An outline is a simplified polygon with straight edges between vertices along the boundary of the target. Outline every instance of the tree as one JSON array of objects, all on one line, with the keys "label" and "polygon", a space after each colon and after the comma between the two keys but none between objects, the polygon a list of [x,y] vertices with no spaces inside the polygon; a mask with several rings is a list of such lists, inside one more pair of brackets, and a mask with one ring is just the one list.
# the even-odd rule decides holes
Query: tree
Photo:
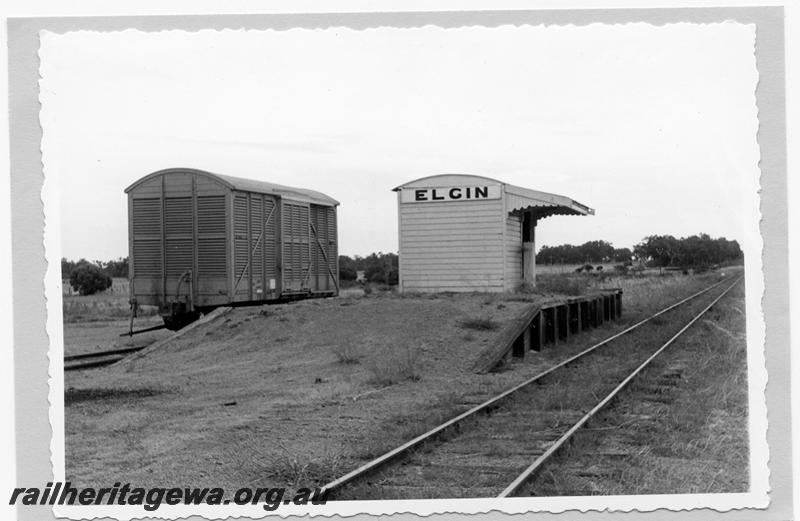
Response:
[{"label": "tree", "polygon": [[631,252],[626,247],[621,250],[616,250],[610,242],[599,240],[586,242],[578,246],[566,244],[552,247],[547,246],[543,246],[537,255],[537,263],[542,264],[578,264],[608,262],[615,260],[616,253],[624,251]]},{"label": "tree", "polygon": [[356,271],[356,261],[352,258],[348,256],[344,255],[339,255],[339,276],[341,280],[355,280],[357,275]]},{"label": "tree", "polygon": [[613,250],[612,261],[617,262],[630,263],[631,259],[633,255],[632,251],[628,248],[619,248]]},{"label": "tree", "polygon": [[647,237],[634,247],[634,255],[640,260],[654,266],[665,267],[704,268],[725,262],[739,262],[742,258],[742,252],[737,241],[730,241],[724,238],[713,239],[707,234],[701,234],[678,239],[670,235],[660,236],[655,235]]},{"label": "tree", "polygon": [[352,258],[345,255],[339,255],[339,262],[340,278],[343,280],[355,280],[357,271],[363,271],[367,281],[392,285],[396,285],[399,279],[398,268],[398,255],[394,253],[387,253],[380,252],[371,254],[366,257],[361,257],[357,255]]},{"label": "tree", "polygon": [[114,277],[127,278],[129,275],[129,261],[128,257],[120,257],[120,258],[106,262],[101,266],[107,275]]},{"label": "tree", "polygon": [[73,290],[77,291],[82,295],[90,295],[108,288],[112,286],[112,278],[97,266],[88,262],[84,262],[73,269],[70,278],[70,284]]},{"label": "tree", "polygon": [[660,267],[664,267],[676,265],[680,264],[680,241],[671,235],[655,235],[647,237],[641,242],[635,246],[633,252],[637,259],[652,265]]},{"label": "tree", "polygon": [[70,279],[72,272],[75,268],[76,264],[74,261],[70,261],[65,258],[61,258],[61,263],[62,279]]}]

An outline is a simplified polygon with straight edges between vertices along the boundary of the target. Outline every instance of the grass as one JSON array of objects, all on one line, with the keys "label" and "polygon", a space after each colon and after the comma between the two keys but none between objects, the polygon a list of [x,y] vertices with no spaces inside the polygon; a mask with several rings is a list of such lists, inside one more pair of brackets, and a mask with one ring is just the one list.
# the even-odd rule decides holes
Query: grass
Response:
[{"label": "grass", "polygon": [[398,349],[384,347],[374,356],[370,358],[366,365],[371,374],[368,382],[379,387],[391,386],[404,381],[417,381],[422,377],[419,366],[420,350],[416,347],[407,345]]},{"label": "grass", "polygon": [[353,343],[345,342],[346,343],[337,344],[331,347],[331,350],[336,357],[338,362],[342,364],[358,364],[363,356],[362,352]]},{"label": "grass", "polygon": [[[643,376],[646,384],[639,392],[654,396],[649,407],[633,416],[619,415],[620,406],[640,400],[622,394],[604,414],[610,421],[591,421],[589,430],[556,461],[548,465],[548,473],[533,495],[612,494],[695,492],[714,491],[743,491],[741,487],[724,488],[722,480],[732,481],[728,475],[747,477],[746,442],[735,443],[727,457],[721,453],[741,432],[746,432],[746,412],[737,408],[736,401],[743,397],[746,405],[746,389],[735,375],[746,375],[743,359],[728,355],[727,365],[719,359],[727,341],[736,334],[717,333],[715,338],[724,340],[717,355],[701,349],[685,364],[703,373],[694,380],[699,387],[684,393],[685,401],[670,403],[675,379],[670,372],[653,391],[654,376]],[[470,497],[474,494],[494,494],[498,483],[506,484],[535,457],[530,452],[532,444],[546,446],[603,397],[625,376],[703,306],[705,302],[695,302],[687,309],[676,310],[661,326],[645,325],[634,335],[615,342],[614,349],[601,352],[560,372],[538,386],[520,391],[514,400],[503,404],[489,415],[476,417],[470,426],[449,432],[443,442],[427,445],[407,457],[402,465],[383,472],[368,484],[347,491],[345,498],[360,499]],[[601,450],[592,446],[607,435],[616,435],[625,431],[627,443],[616,442]],[[721,366],[722,381],[710,379],[706,371],[712,371]],[[713,317],[704,328],[712,332],[719,326],[728,329]],[[404,436],[408,440],[423,430],[411,428]],[[413,415],[396,425],[402,428],[415,420]],[[665,422],[653,426],[642,418],[654,418]],[[666,288],[655,282],[648,289]],[[596,462],[606,454],[610,454],[608,461]],[[696,400],[705,400],[703,406],[694,405]],[[704,480],[710,480],[704,489],[699,484]]]},{"label": "grass", "polygon": [[[76,293],[67,292],[68,283],[64,285],[65,291],[62,297],[63,317],[64,323],[101,322],[129,318],[131,313],[127,280],[115,278],[112,287],[96,294],[83,296]],[[142,317],[157,315],[157,308],[153,306],[140,306],[137,315]]]},{"label": "grass", "polygon": [[533,289],[536,293],[568,295],[569,296],[576,296],[585,294],[589,288],[593,280],[591,276],[578,274],[573,275],[569,274],[543,274],[537,276],[535,289]]},{"label": "grass", "polygon": [[[235,488],[252,478],[264,479],[266,466],[276,465],[275,481],[323,481],[339,466],[338,475],[358,467],[365,455],[377,456],[575,352],[580,344],[625,326],[622,322],[578,335],[552,349],[526,355],[525,361],[513,361],[503,374],[477,375],[470,372],[472,358],[483,343],[491,342],[497,332],[460,328],[459,318],[489,316],[501,324],[524,306],[504,300],[506,295],[420,295],[416,301],[389,293],[378,297],[326,300],[271,306],[266,316],[259,316],[259,308],[236,308],[230,316],[239,321],[253,314],[253,320],[233,330],[223,327],[208,337],[205,328],[176,341],[171,349],[154,352],[125,373],[113,369],[65,375],[70,387],[117,388],[176,386],[170,393],[145,399],[109,400],[97,399],[70,406],[65,415],[67,476],[76,483],[98,485],[118,475],[151,486],[178,480]],[[646,286],[640,281],[606,279],[603,283],[625,286],[625,321],[641,313],[638,305],[648,305],[650,298],[683,297],[706,284],[696,278],[664,277]],[[348,343],[363,356],[358,364],[340,362],[332,351],[335,345]],[[124,320],[72,325],[72,329],[86,331],[101,326],[127,327]],[[296,453],[295,458],[280,453],[279,443]],[[128,431],[132,444],[113,433]],[[204,457],[198,460],[192,447],[202,447]],[[508,306],[501,312],[494,309],[500,302]],[[663,308],[664,300],[651,305]]]},{"label": "grass", "polygon": [[[615,408],[603,412],[593,423],[592,428],[580,434],[572,448],[551,464],[531,493],[549,495],[688,493],[716,493],[745,492],[748,486],[747,384],[746,347],[742,315],[734,312],[743,293],[740,287],[734,290],[735,295],[722,301],[636,380],[626,391]],[[582,474],[580,470],[592,466],[602,468],[605,474]]]},{"label": "grass", "polygon": [[464,406],[460,402],[460,396],[454,392],[446,392],[430,399],[424,408],[416,408],[402,407],[394,414],[385,419],[378,427],[379,435],[373,437],[373,441],[360,445],[355,455],[364,461],[377,458],[402,443],[415,438],[465,410]]},{"label": "grass", "polygon": [[271,456],[265,469],[266,475],[282,485],[296,489],[302,487],[319,486],[332,480],[339,476],[343,470],[343,454],[341,450],[333,450],[328,447],[319,455],[314,455],[289,449],[282,445],[278,444],[279,452]]}]

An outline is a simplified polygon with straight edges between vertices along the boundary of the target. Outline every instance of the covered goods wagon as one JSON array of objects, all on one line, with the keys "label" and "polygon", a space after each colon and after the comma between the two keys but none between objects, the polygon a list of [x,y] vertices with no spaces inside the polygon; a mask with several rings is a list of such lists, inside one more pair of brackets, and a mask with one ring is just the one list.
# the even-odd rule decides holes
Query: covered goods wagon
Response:
[{"label": "covered goods wagon", "polygon": [[333,296],[338,294],[337,201],[319,192],[187,168],[173,168],[155,172],[140,179],[127,188],[129,225],[129,268],[131,303],[134,310],[140,305],[158,306],[167,328],[178,329],[203,313],[218,306],[263,303],[305,297]]}]

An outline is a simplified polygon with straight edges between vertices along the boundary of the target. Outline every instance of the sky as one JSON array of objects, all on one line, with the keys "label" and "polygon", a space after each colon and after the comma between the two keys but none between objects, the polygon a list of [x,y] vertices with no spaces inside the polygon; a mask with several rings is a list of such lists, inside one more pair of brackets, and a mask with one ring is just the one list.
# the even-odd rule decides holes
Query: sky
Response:
[{"label": "sky", "polygon": [[607,239],[617,247],[630,247],[652,233],[685,236],[701,233],[752,243],[757,233],[758,158],[754,27],[735,23],[716,24],[545,26],[376,28],[358,31],[342,27],[277,31],[121,32],[42,33],[40,96],[46,182],[58,186],[62,257],[106,260],[127,255],[127,200],[123,189],[140,177],[164,168],[182,166],[318,190],[339,200],[339,253],[351,255],[397,251],[397,203],[392,188],[420,177],[442,173],[478,174],[528,188],[565,195],[597,210],[593,217],[556,216],[538,222],[537,247]]}]

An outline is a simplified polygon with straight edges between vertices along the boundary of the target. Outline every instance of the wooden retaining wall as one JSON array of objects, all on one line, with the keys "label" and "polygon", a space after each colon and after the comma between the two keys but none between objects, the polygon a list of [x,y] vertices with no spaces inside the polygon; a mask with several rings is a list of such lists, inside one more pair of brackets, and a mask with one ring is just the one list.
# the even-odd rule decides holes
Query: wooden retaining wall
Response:
[{"label": "wooden retaining wall", "polygon": [[476,373],[488,373],[504,363],[508,357],[525,358],[527,351],[539,351],[548,345],[554,346],[561,342],[568,340],[570,336],[592,327],[597,327],[608,321],[615,320],[622,315],[622,289],[614,288],[578,297],[563,299],[532,305],[512,324],[503,331],[494,348],[483,353],[473,366]]}]

